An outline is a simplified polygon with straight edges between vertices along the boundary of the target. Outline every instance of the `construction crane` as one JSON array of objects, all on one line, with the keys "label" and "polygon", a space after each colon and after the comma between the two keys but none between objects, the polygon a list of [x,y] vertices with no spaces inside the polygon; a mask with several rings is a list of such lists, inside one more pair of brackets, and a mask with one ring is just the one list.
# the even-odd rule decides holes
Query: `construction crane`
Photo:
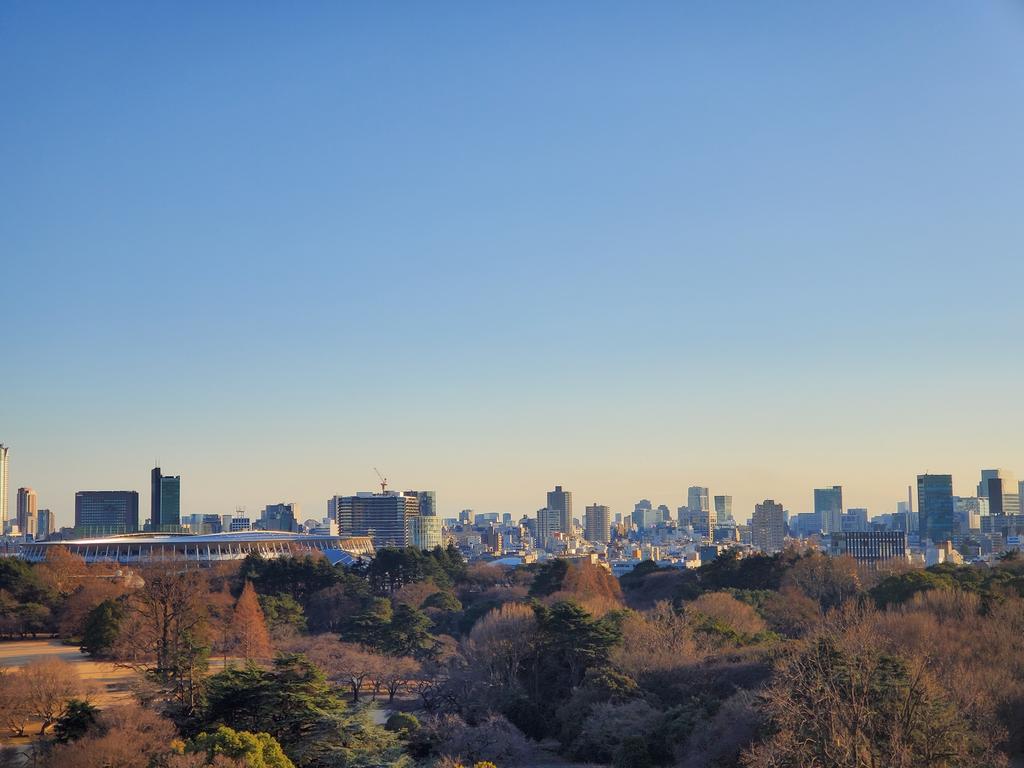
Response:
[{"label": "construction crane", "polygon": [[374,466],[374,470],[380,479],[381,492],[382,494],[386,493],[387,483],[387,478],[383,476],[381,472]]}]

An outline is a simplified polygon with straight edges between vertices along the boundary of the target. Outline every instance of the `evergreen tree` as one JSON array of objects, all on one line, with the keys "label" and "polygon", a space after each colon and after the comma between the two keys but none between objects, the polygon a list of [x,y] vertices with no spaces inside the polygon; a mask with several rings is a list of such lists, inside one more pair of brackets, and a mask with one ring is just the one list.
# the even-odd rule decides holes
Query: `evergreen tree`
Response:
[{"label": "evergreen tree", "polygon": [[89,613],[84,627],[80,650],[92,656],[101,657],[109,654],[117,640],[124,613],[122,605],[116,600],[108,599],[99,604]]}]

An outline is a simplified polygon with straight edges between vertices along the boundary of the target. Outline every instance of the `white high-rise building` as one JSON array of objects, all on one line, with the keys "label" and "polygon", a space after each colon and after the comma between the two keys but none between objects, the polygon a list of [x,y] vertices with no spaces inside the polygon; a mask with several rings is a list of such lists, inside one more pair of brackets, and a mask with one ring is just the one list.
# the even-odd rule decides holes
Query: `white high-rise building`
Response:
[{"label": "white high-rise building", "polygon": [[8,513],[9,477],[8,473],[9,457],[9,448],[3,444],[0,444],[0,536],[6,532]]}]

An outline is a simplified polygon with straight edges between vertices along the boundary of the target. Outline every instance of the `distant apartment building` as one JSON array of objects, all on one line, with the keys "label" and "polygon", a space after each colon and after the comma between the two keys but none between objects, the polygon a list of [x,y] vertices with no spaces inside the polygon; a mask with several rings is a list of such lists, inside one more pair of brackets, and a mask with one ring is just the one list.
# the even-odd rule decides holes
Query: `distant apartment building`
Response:
[{"label": "distant apartment building", "polygon": [[603,505],[595,504],[586,507],[586,516],[584,538],[590,542],[607,544],[610,540],[611,518],[610,507]]},{"label": "distant apartment building", "polygon": [[834,555],[849,555],[859,562],[869,564],[890,560],[907,560],[906,531],[858,531],[856,532],[844,532],[833,534],[830,540],[830,552]]},{"label": "distant apartment building", "polygon": [[179,532],[181,528],[180,487],[180,476],[164,476],[159,465],[151,470],[151,504],[150,527],[153,532]]},{"label": "distant apartment building", "polygon": [[35,537],[35,532],[37,509],[37,493],[30,487],[18,488],[17,497],[16,520],[21,536],[31,538]]},{"label": "distant apartment building", "polygon": [[249,517],[241,516],[232,516],[229,522],[229,532],[236,532],[251,531],[251,520]]},{"label": "distant apartment building", "polygon": [[547,492],[547,509],[558,512],[558,530],[565,534],[571,534],[573,530],[572,503],[572,492],[564,491],[561,485],[556,485],[553,491]]},{"label": "distant apartment building", "polygon": [[560,524],[561,526],[562,512],[559,510],[554,510],[546,507],[538,510],[536,514],[536,536],[537,544],[541,547],[547,546],[554,538],[555,533],[561,532]]},{"label": "distant apartment building", "polygon": [[419,505],[417,496],[407,496],[394,491],[380,493],[361,492],[351,496],[336,497],[336,507],[331,516],[337,522],[340,536],[369,536],[376,548],[393,547],[403,548],[410,545],[409,529],[406,520],[408,516],[418,514]]},{"label": "distant apartment building", "polygon": [[954,529],[954,508],[952,490],[952,476],[948,474],[924,474],[917,476],[919,529],[922,542],[930,541],[937,545],[952,540]]},{"label": "distant apartment building", "polygon": [[767,553],[773,553],[781,551],[784,547],[785,535],[785,512],[783,506],[773,500],[769,499],[756,505],[751,523],[751,542],[753,547]]},{"label": "distant apartment building", "polygon": [[821,516],[821,524],[823,533],[828,534],[842,530],[843,499],[842,494],[842,486],[831,486],[833,487],[814,489],[814,511]]},{"label": "distant apartment building", "polygon": [[137,532],[139,528],[139,494],[135,491],[78,491],[75,496],[75,534],[82,537],[102,536]]}]

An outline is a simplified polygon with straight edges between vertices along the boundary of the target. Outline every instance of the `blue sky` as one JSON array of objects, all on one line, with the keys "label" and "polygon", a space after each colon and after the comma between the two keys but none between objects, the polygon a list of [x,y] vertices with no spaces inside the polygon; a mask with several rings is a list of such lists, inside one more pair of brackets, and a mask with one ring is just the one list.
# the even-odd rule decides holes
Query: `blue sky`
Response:
[{"label": "blue sky", "polygon": [[765,496],[806,511],[814,485],[844,484],[849,504],[889,512],[918,471],[953,471],[957,491],[969,494],[982,464],[1024,471],[1021,332],[1024,327],[1024,7],[1015,2],[499,3],[7,3],[0,7],[0,300],[5,330],[0,439],[11,446],[11,484],[34,486],[62,523],[70,522],[75,489],[137,487],[148,510],[147,472],[154,458],[183,477],[184,512],[219,512],[293,499],[318,518],[329,494],[373,488],[376,464],[400,487],[437,487],[441,510],[534,512],[556,481],[575,491],[578,506],[596,500],[626,513],[640,497],[677,506],[691,483],[734,494],[741,518]]}]

